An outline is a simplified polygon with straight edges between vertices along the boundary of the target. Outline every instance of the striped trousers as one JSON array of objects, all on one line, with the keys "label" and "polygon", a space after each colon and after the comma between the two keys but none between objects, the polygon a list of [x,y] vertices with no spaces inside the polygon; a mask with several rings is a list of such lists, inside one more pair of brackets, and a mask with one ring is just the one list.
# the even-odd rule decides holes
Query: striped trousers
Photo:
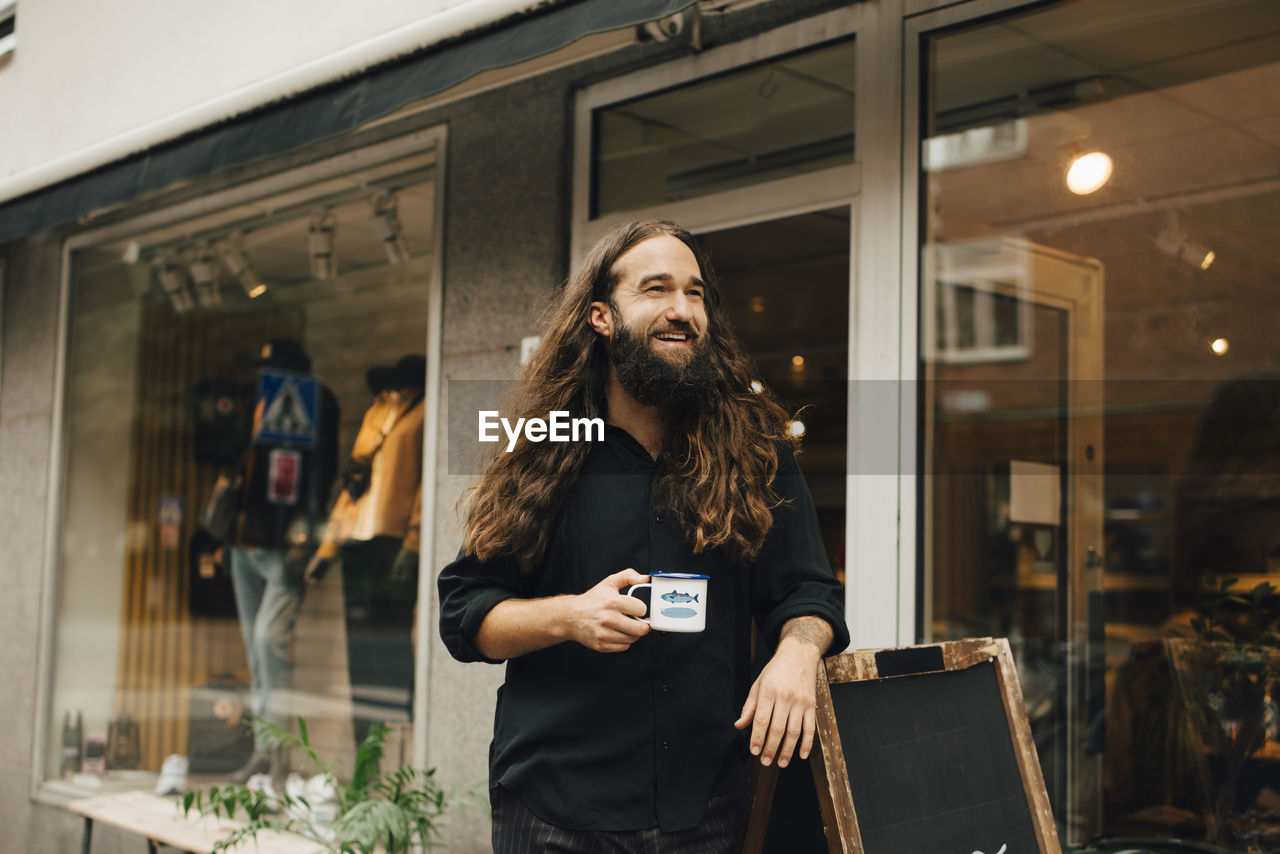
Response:
[{"label": "striped trousers", "polygon": [[747,816],[749,795],[746,789],[712,797],[702,822],[694,828],[663,833],[658,828],[628,831],[589,831],[561,828],[544,821],[530,812],[518,798],[499,786],[491,791],[494,854],[730,854],[733,850],[740,830]]}]

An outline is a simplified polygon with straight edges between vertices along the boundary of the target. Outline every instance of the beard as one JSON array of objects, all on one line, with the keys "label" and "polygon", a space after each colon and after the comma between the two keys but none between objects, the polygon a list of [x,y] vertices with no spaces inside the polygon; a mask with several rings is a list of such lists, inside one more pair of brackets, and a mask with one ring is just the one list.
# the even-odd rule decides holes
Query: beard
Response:
[{"label": "beard", "polygon": [[[706,405],[716,380],[716,372],[712,363],[709,342],[701,334],[697,337],[682,361],[671,360],[656,352],[649,336],[626,323],[615,309],[616,329],[609,346],[609,354],[620,385],[640,404],[653,407],[670,407],[686,411],[698,410]],[[694,332],[688,324],[677,323],[662,331]]]}]

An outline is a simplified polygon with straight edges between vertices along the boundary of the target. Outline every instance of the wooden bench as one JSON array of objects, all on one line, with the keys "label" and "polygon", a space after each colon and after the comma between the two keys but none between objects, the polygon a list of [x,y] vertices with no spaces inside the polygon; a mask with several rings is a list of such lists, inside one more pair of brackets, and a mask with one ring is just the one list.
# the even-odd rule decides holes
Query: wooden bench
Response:
[{"label": "wooden bench", "polygon": [[[150,854],[156,854],[157,843],[196,854],[211,854],[214,845],[241,825],[231,819],[197,815],[183,816],[179,798],[158,796],[142,791],[133,791],[89,798],[70,802],[69,810],[84,817],[85,822],[82,843],[82,854],[90,854],[93,824],[97,822],[118,828],[146,839]],[[317,854],[323,848],[301,837],[264,830],[257,835],[256,850],[252,840],[247,840],[233,850],[256,851],[266,854]]]}]

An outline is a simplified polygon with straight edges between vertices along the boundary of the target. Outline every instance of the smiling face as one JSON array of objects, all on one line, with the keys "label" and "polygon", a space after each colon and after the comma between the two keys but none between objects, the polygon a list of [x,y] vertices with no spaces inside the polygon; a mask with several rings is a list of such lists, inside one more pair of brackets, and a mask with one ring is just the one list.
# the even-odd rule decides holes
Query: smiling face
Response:
[{"label": "smiling face", "polygon": [[[676,237],[664,234],[642,241],[621,256],[612,268],[618,280],[609,303],[619,316],[611,320],[620,320],[648,339],[655,352],[676,363],[686,363],[695,347],[704,345],[708,322],[704,300],[706,288],[697,259],[691,249]],[[597,328],[608,339],[614,330]]]},{"label": "smiling face", "polygon": [[608,341],[610,358],[620,383],[638,402],[651,406],[673,405],[686,408],[700,403],[714,378],[707,335],[709,324],[705,302],[706,288],[696,256],[683,240],[664,234],[643,240],[621,256],[612,268],[617,281],[609,301],[591,303],[591,325]]}]

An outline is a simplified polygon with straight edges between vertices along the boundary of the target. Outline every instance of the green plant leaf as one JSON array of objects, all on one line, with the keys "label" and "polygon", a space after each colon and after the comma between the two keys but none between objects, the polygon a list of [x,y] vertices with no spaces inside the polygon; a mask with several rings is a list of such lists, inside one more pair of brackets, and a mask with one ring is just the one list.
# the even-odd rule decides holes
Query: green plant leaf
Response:
[{"label": "green plant leaf", "polygon": [[340,837],[357,842],[364,848],[371,849],[381,842],[389,854],[397,854],[408,850],[412,834],[410,817],[397,804],[381,799],[360,802],[334,824],[334,828]]},{"label": "green plant leaf", "polygon": [[370,786],[377,775],[387,734],[390,730],[382,724],[374,724],[366,737],[357,749],[351,781],[343,799],[343,813],[352,805],[368,798]]},{"label": "green plant leaf", "polygon": [[[217,844],[215,851],[228,851],[245,839],[255,839],[259,830],[270,829],[302,835],[330,852],[402,854],[416,842],[424,847],[437,847],[439,820],[452,803],[452,794],[448,795],[437,785],[434,768],[423,771],[406,765],[378,776],[388,728],[376,724],[358,750],[352,780],[344,785],[335,780],[339,804],[339,818],[329,827],[320,826],[308,817],[313,814],[306,798],[295,798],[285,793],[273,799],[244,785],[224,785],[186,793],[182,799],[183,810],[232,818],[242,809],[248,823]],[[265,721],[254,720],[254,727],[273,745],[297,748],[306,752],[316,773],[332,774],[336,763],[322,760],[311,745],[305,720],[298,718],[298,736]],[[269,810],[282,805],[286,810],[282,817],[273,817]]]}]

